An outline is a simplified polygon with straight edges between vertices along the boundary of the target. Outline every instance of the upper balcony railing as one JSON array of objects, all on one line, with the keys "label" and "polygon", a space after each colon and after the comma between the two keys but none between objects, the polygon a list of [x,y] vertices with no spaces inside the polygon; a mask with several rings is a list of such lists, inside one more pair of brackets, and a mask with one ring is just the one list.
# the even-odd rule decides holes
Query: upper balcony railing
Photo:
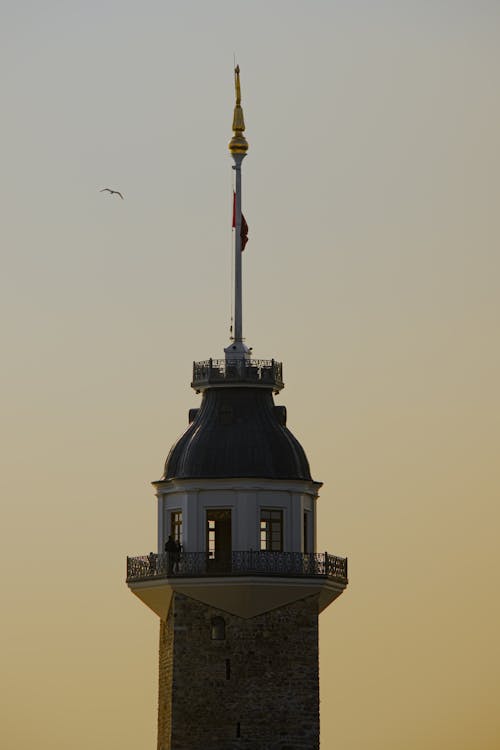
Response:
[{"label": "upper balcony railing", "polygon": [[238,359],[211,359],[193,363],[193,377],[192,386],[196,391],[201,391],[210,386],[216,385],[220,386],[240,384],[270,387],[276,394],[284,387],[282,371],[282,363],[274,360]]},{"label": "upper balcony railing", "polygon": [[314,553],[259,551],[234,551],[216,559],[210,558],[206,552],[181,553],[178,557],[169,557],[168,553],[158,554],[152,553],[144,556],[127,558],[127,582],[137,582],[151,579],[174,578],[191,578],[221,576],[273,576],[297,578],[322,578],[333,579],[347,583],[347,558],[338,557],[327,553]]}]

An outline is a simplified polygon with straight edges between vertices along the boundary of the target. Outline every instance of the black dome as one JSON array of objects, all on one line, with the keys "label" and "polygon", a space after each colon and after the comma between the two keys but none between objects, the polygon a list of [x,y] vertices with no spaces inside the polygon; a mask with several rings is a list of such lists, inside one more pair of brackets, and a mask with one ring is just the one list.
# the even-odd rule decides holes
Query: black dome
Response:
[{"label": "black dome", "polygon": [[167,458],[163,480],[178,478],[224,478],[247,477],[311,480],[309,465],[303,448],[285,425],[285,408],[274,404],[271,390],[259,388],[208,388],[203,394],[202,403],[189,427],[172,448]]}]

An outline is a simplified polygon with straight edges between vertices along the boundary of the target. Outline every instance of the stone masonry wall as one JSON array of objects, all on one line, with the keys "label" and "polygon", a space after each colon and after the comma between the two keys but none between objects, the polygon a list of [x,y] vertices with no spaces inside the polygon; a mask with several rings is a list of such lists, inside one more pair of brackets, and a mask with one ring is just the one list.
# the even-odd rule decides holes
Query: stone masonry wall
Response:
[{"label": "stone masonry wall", "polygon": [[[316,595],[250,619],[243,619],[203,604],[183,595],[175,594],[167,621],[161,623],[160,642],[160,673],[158,739],[158,750],[319,750],[318,607]],[[214,617],[225,618],[225,640],[212,640],[211,624]]]},{"label": "stone masonry wall", "polygon": [[173,666],[174,622],[173,609],[170,609],[168,620],[160,620],[159,659],[159,683],[158,706],[158,750],[170,750],[170,743],[172,716],[172,688]]}]

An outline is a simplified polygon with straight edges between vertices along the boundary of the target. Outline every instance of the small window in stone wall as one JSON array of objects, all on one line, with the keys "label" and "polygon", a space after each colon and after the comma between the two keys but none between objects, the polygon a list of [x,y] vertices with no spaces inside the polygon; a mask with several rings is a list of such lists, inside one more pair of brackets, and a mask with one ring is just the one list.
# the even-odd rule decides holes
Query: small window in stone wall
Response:
[{"label": "small window in stone wall", "polygon": [[211,622],[211,640],[224,640],[226,636],[225,631],[225,621],[223,617],[218,616],[213,618]]}]

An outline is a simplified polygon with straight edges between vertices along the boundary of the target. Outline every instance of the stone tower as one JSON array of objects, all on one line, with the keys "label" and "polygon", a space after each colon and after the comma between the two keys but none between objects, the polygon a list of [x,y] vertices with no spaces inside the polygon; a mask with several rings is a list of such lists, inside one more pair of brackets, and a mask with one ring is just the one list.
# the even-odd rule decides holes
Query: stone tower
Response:
[{"label": "stone tower", "polygon": [[235,169],[234,215],[235,287],[233,336],[223,358],[194,363],[192,386],[202,396],[201,407],[189,410],[189,427],[170,450],[162,479],[154,483],[158,500],[158,552],[127,559],[127,582],[131,590],[160,617],[158,737],[158,750],[318,750],[319,738],[318,614],[342,593],[347,584],[347,560],[316,550],[316,503],[321,483],[312,480],[306,453],[286,425],[286,408],[274,404],[273,396],[283,388],[281,362],[253,358],[242,337],[242,252],[246,239],[246,224],[242,214],[241,166],[248,149],[241,101],[239,68],[235,68],[236,102],[233,121],[234,134],[229,146]]}]

